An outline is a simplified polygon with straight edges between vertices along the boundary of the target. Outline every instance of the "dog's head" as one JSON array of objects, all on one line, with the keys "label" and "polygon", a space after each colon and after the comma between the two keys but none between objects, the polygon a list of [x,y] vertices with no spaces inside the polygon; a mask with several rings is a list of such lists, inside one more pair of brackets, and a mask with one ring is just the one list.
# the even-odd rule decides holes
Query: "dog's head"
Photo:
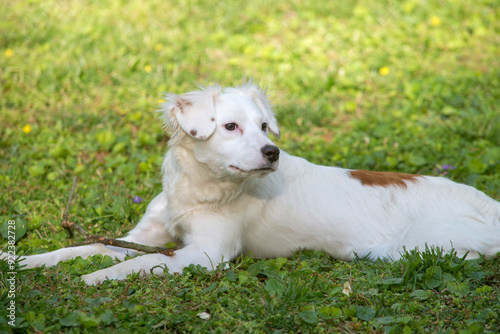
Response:
[{"label": "dog's head", "polygon": [[279,138],[279,129],[265,90],[260,88],[250,80],[245,82],[240,86],[222,89],[219,85],[211,85],[207,87],[200,87],[200,90],[179,95],[170,93],[166,95],[168,101],[161,105],[161,109],[165,114],[167,125],[172,131],[170,145],[189,143],[195,157],[198,161],[205,164],[218,175],[225,176],[263,176],[277,169],[279,156],[279,150],[268,137],[268,132]]}]

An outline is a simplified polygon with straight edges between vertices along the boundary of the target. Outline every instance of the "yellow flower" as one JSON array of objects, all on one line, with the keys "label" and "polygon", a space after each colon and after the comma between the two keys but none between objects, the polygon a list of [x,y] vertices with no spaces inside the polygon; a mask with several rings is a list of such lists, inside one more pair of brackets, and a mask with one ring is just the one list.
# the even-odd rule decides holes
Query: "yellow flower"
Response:
[{"label": "yellow flower", "polygon": [[430,20],[430,24],[435,27],[438,27],[440,24],[440,18],[436,16],[432,16]]},{"label": "yellow flower", "polygon": [[27,134],[29,134],[31,131],[31,127],[28,123],[27,125],[25,125],[22,129],[23,132]]},{"label": "yellow flower", "polygon": [[7,49],[5,52],[5,56],[7,57],[11,57],[13,56],[13,52],[12,49]]},{"label": "yellow flower", "polygon": [[384,76],[388,75],[390,71],[388,67],[383,67],[379,69],[379,73]]},{"label": "yellow flower", "polygon": [[152,71],[152,67],[150,65],[146,65],[145,67],[145,71],[149,73]]},{"label": "yellow flower", "polygon": [[156,102],[160,103],[164,103],[166,101],[162,99],[160,99]]},{"label": "yellow flower", "polygon": [[161,51],[163,49],[163,45],[161,43],[157,43],[155,46],[155,50],[157,51]]}]

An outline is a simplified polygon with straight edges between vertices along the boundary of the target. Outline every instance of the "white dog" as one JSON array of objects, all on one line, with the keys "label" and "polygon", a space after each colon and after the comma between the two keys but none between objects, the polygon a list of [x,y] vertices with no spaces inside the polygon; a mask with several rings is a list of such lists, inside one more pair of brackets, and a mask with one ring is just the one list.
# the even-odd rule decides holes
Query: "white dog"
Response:
[{"label": "white dog", "polygon": [[[373,172],[318,166],[280,151],[268,137],[268,132],[279,138],[279,129],[265,92],[252,82],[244,82],[240,87],[222,89],[215,85],[181,95],[168,94],[162,109],[172,133],[169,150],[163,164],[163,191],[151,201],[141,221],[123,240],[162,247],[166,242],[176,242],[180,247],[174,256],[148,253],[81,277],[89,284],[96,284],[108,279],[124,279],[133,272],[163,274],[165,266],[171,272],[181,272],[190,263],[212,268],[241,254],[249,253],[256,257],[286,257],[303,248],[322,251],[337,259],[350,260],[358,257],[397,259],[404,249],[424,249],[426,245],[441,247],[472,258],[480,254],[493,255],[500,251],[500,203],[471,187],[442,178],[387,172]],[[23,262],[29,268],[44,265],[52,266],[62,261],[79,256],[84,257],[99,253],[123,260],[126,254],[137,255],[135,251],[95,244],[58,250],[53,252],[25,257]]]}]

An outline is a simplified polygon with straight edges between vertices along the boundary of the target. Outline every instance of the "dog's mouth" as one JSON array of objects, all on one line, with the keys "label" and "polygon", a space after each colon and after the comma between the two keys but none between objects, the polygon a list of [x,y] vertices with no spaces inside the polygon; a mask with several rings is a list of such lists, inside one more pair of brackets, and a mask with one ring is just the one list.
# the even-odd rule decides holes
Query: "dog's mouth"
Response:
[{"label": "dog's mouth", "polygon": [[230,165],[229,168],[234,171],[247,174],[252,174],[267,173],[275,171],[276,168],[270,167],[272,166],[259,168],[254,169],[246,170],[233,165]]}]

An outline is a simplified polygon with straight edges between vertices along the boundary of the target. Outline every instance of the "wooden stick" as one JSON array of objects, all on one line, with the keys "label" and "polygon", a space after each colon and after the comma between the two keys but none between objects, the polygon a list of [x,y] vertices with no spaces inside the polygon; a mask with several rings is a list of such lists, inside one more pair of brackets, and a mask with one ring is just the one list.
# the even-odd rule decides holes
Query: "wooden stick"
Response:
[{"label": "wooden stick", "polygon": [[71,239],[73,236],[73,230],[85,237],[85,241],[76,244],[68,247],[72,247],[97,243],[124,248],[132,249],[147,253],[160,253],[169,256],[174,256],[175,254],[174,250],[169,248],[150,246],[135,243],[122,240],[113,239],[91,234],[82,227],[74,222],[70,222],[68,218],[69,214],[69,210],[71,203],[76,184],[76,177],[73,178],[73,183],[68,202],[66,209],[63,215],[63,219],[60,225],[69,232]]}]

